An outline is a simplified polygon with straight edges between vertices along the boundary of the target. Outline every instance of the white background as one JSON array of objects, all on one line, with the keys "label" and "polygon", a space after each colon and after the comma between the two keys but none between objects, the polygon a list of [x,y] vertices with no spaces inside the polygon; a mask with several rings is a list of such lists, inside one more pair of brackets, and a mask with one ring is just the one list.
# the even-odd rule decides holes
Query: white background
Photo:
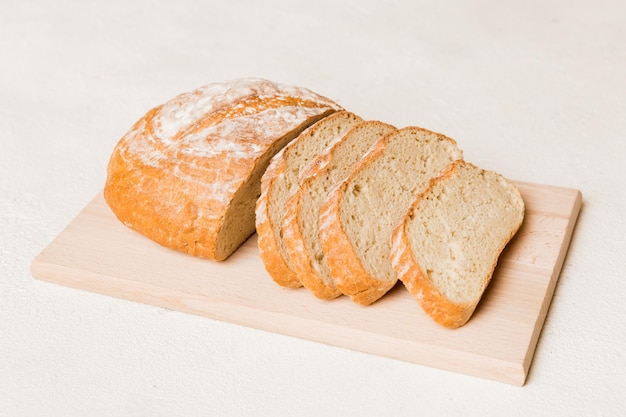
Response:
[{"label": "white background", "polygon": [[[0,416],[321,416],[325,415],[602,416],[624,415],[626,384],[626,286],[624,282],[626,213],[626,7],[624,1],[344,1],[86,1],[0,1]],[[29,263],[103,187],[107,161],[116,142],[145,111],[177,94],[208,83],[244,76],[258,76],[311,88],[364,117],[403,126],[418,125],[455,137],[468,160],[518,180],[576,188],[583,192],[584,204],[525,387],[517,387],[296,339],[36,281],[30,276]]]}]

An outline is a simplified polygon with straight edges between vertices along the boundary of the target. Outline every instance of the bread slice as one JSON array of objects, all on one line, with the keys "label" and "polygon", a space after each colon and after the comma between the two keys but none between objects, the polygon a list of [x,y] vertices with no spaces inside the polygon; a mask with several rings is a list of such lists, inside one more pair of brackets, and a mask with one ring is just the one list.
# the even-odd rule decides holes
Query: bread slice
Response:
[{"label": "bread slice", "polygon": [[355,165],[375,142],[388,133],[396,129],[392,126],[378,121],[366,121],[355,126],[342,138],[311,164],[308,171],[303,176],[301,184],[297,191],[287,202],[283,225],[283,240],[295,272],[301,283],[317,297],[323,299],[331,299],[341,295],[330,274],[319,238],[319,223],[320,207],[332,189],[348,175]]},{"label": "bread slice", "polygon": [[391,261],[400,279],[430,317],[441,325],[451,328],[462,326],[469,320],[490,280],[500,254],[521,225],[524,217],[524,203],[516,187],[499,174],[481,169],[464,161],[457,161],[439,176],[432,180],[427,188],[415,201],[407,215],[398,227],[394,230]]},{"label": "bread slice", "polygon": [[330,272],[338,289],[359,304],[368,305],[380,298],[398,281],[390,262],[390,240],[393,229],[403,218],[417,194],[421,192],[431,178],[439,173],[452,162],[462,158],[462,152],[456,145],[455,141],[442,135],[417,127],[407,127],[391,133],[380,139],[355,167],[347,179],[336,188],[322,206],[320,217],[320,239]]},{"label": "bread slice", "polygon": [[336,103],[309,90],[256,78],[245,78],[210,84],[188,93],[182,94],[152,109],[135,124],[115,146],[109,162],[104,195],[107,203],[121,222],[160,244],[189,254],[214,260],[224,260],[255,232],[254,209],[260,190],[260,181],[271,157],[309,125],[342,108]]},{"label": "bread slice", "polygon": [[345,111],[340,111],[322,120],[303,132],[293,141],[279,152],[271,161],[262,179],[260,196],[256,204],[256,227],[261,258],[267,270],[275,282],[282,286],[296,288],[302,285],[293,270],[283,239],[282,223],[287,201],[296,191],[300,183],[300,177],[303,170],[315,159],[331,145],[338,140],[353,126],[362,121],[359,116]]}]

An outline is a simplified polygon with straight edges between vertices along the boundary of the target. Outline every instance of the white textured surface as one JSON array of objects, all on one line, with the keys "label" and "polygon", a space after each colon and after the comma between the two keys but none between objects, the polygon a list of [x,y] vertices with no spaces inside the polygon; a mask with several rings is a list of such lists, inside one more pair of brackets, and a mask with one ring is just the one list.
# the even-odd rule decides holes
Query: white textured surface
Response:
[{"label": "white textured surface", "polygon": [[[0,6],[0,416],[143,416],[266,415],[270,416],[371,415],[521,416],[538,415],[622,416],[626,405],[626,338],[624,266],[626,259],[626,180],[623,156],[626,151],[626,7],[620,0],[527,2],[329,1],[160,2],[111,0],[107,2],[4,0]],[[107,161],[114,144],[146,110],[176,95],[208,83],[243,76],[258,76],[311,88],[364,117],[379,119],[398,126],[417,124],[456,138],[469,161],[519,180],[573,187],[583,191],[583,208],[526,384],[521,388],[394,361],[93,294],[33,280],[27,268],[31,260],[103,186]]]}]

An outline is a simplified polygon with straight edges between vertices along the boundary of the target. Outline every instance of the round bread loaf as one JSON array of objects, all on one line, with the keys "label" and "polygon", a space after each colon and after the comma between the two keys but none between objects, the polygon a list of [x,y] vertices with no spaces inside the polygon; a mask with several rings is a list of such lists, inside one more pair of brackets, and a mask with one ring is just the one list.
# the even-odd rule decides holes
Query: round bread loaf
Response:
[{"label": "round bread loaf", "polygon": [[151,110],[136,123],[117,144],[110,159],[104,194],[106,201],[121,222],[160,244],[189,254],[214,260],[224,260],[255,232],[254,208],[260,192],[260,179],[271,158],[304,129],[324,117],[340,109],[338,104],[307,89],[279,84],[262,79],[246,78],[208,85],[191,92],[182,94]]}]

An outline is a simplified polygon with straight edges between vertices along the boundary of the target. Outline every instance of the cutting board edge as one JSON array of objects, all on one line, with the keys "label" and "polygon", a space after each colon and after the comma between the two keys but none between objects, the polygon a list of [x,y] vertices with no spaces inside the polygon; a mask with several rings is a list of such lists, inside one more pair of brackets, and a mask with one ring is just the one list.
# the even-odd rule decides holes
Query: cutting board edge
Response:
[{"label": "cutting board edge", "polygon": [[[234,318],[232,314],[221,315],[215,314],[213,309],[194,308],[188,303],[172,303],[172,298],[184,298],[188,301],[192,299],[207,306],[217,304],[214,300],[203,296],[196,296],[185,293],[172,297],[171,292],[167,298],[153,297],[138,299],[134,294],[145,294],[165,290],[155,286],[124,292],[107,290],[111,285],[111,278],[92,272],[82,275],[80,279],[76,278],[66,279],[73,274],[70,269],[48,262],[40,254],[32,260],[30,269],[32,275],[36,280],[101,295],[187,314],[191,314],[218,321],[288,337],[300,339],[334,348],[345,349],[371,355],[378,356],[411,364],[518,386],[523,386],[526,380],[527,372],[522,361],[509,361],[469,352],[449,349],[445,347],[429,345],[409,339],[402,339],[329,323],[316,321],[310,321],[328,332],[325,340],[310,337],[297,328],[304,328],[303,322],[311,320],[299,317],[288,327],[267,324],[273,323],[273,319],[284,314],[251,307],[237,306],[240,312],[245,310],[255,313],[249,317],[255,317],[254,322],[240,318]],[[410,354],[395,354],[383,348],[371,348],[359,342],[372,335],[385,339],[387,345],[400,343],[405,351],[415,348]],[[455,356],[457,360],[462,358],[475,366],[459,365],[450,366],[450,356]],[[62,284],[53,276],[62,274],[66,277]],[[85,277],[88,277],[90,284],[85,286]],[[428,360],[424,360],[424,353],[428,353]]]}]

